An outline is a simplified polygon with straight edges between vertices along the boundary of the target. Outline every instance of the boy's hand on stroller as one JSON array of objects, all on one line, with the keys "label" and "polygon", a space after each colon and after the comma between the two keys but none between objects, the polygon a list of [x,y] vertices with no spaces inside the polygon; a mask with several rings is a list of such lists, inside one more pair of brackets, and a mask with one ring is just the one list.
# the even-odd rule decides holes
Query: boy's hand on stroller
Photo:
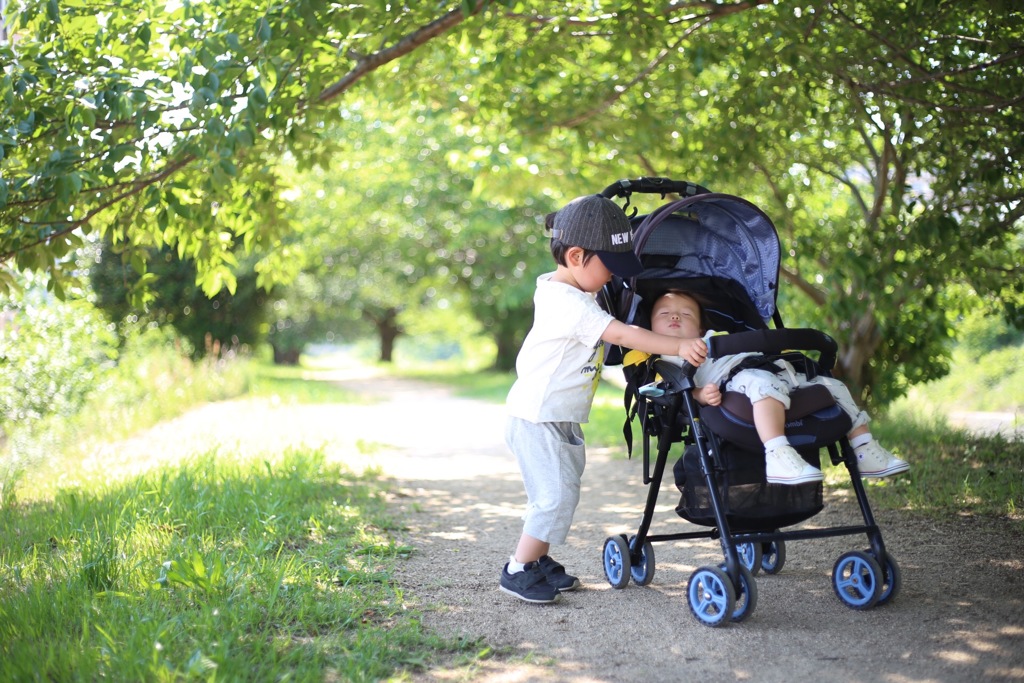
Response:
[{"label": "boy's hand on stroller", "polygon": [[685,339],[680,343],[678,355],[690,363],[695,366],[700,366],[705,360],[707,353],[707,346],[703,338],[694,338],[692,339]]}]

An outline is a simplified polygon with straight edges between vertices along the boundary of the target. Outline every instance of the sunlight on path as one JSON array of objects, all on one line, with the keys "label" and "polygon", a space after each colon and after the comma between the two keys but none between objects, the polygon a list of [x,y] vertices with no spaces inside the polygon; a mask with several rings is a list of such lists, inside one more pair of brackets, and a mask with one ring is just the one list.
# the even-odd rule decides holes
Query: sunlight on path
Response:
[{"label": "sunlight on path", "polygon": [[274,399],[242,399],[208,404],[130,439],[102,446],[82,463],[79,471],[62,474],[61,485],[69,484],[80,478],[118,478],[137,474],[155,466],[183,460],[209,452],[272,457],[290,449],[323,449],[328,458],[341,460],[357,472],[373,466],[395,477],[434,480],[517,473],[516,463],[503,444],[504,406],[453,397],[447,387],[375,376],[373,368],[344,368],[315,373],[318,380],[328,377],[350,391],[367,397],[366,403],[286,404]]}]

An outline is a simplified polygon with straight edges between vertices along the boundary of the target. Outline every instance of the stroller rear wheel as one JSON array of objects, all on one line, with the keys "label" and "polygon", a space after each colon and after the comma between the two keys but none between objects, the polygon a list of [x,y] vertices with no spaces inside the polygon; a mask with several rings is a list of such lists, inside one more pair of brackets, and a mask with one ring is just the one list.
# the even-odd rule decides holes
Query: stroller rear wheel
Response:
[{"label": "stroller rear wheel", "polygon": [[603,564],[606,576],[611,586],[618,589],[627,586],[631,572],[631,561],[628,541],[626,535],[610,536],[606,539],[603,550]]},{"label": "stroller rear wheel", "polygon": [[736,605],[736,593],[732,581],[720,567],[706,567],[697,568],[691,575],[687,590],[689,606],[692,613],[703,625],[714,627],[725,625],[734,616]]}]

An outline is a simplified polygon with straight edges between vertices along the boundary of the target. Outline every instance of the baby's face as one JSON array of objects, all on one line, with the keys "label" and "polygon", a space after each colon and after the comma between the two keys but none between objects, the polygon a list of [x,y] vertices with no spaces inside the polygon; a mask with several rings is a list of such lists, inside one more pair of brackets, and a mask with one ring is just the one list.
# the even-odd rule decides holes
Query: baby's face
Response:
[{"label": "baby's face", "polygon": [[663,335],[685,338],[693,338],[702,336],[702,331],[700,327],[700,307],[698,303],[688,296],[679,294],[670,293],[662,296],[655,303],[652,309],[651,330]]}]

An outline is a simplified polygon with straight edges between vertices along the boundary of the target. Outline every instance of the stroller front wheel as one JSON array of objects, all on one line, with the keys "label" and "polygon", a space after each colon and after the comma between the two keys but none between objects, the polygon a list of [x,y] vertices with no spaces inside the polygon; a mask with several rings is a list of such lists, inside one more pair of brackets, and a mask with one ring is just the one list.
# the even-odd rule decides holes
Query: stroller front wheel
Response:
[{"label": "stroller front wheel", "polygon": [[880,565],[870,554],[859,551],[851,551],[839,556],[833,570],[832,581],[835,592],[842,602],[852,609],[865,610],[875,606],[882,595],[884,578]]},{"label": "stroller front wheel", "polygon": [[717,627],[727,624],[735,613],[736,595],[732,581],[726,572],[719,567],[700,567],[691,575],[687,590],[688,601],[691,612],[703,625]]},{"label": "stroller front wheel", "polygon": [[738,544],[736,547],[740,563],[749,570],[751,574],[755,575],[761,570],[763,562],[763,546],[759,543],[748,542]]},{"label": "stroller front wheel", "polygon": [[603,564],[606,576],[611,586],[618,589],[625,587],[628,583],[631,572],[631,561],[628,541],[624,534],[610,537],[606,539],[603,550]]},{"label": "stroller front wheel", "polygon": [[785,564],[786,556],[786,550],[785,541],[779,540],[765,543],[762,544],[762,551],[761,568],[768,574],[776,574],[780,572]]},{"label": "stroller front wheel", "polygon": [[[876,604],[880,606],[889,602],[900,590],[902,583],[901,571],[895,559],[891,553],[885,552],[886,560],[885,564],[879,563],[883,571],[882,592]],[[877,557],[873,551],[868,550],[867,553],[877,561]]]},{"label": "stroller front wheel", "polygon": [[[655,559],[653,546],[649,541],[645,541],[641,549],[639,562],[631,565],[630,574],[635,584],[639,586],[644,586],[648,585],[652,582],[655,571]],[[629,539],[629,546],[632,552],[635,548],[636,535]],[[630,558],[632,562],[632,555]]]},{"label": "stroller front wheel", "polygon": [[[741,622],[747,619],[753,612],[757,604],[758,592],[754,573],[741,564],[739,568],[740,574],[739,588],[734,587],[736,594],[735,608],[730,617],[732,622]],[[726,572],[724,564],[721,569]]]}]

